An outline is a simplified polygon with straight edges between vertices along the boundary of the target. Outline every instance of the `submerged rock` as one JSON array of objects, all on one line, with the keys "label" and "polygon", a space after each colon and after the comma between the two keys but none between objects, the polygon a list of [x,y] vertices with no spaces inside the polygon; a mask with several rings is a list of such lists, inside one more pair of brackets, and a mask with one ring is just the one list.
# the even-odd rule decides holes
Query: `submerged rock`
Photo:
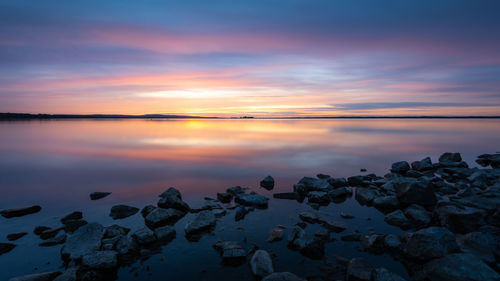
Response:
[{"label": "submerged rock", "polygon": [[81,259],[85,255],[91,253],[100,249],[101,245],[101,240],[104,234],[104,229],[102,225],[97,223],[90,223],[80,228],[72,235],[67,239],[65,244],[61,250],[61,255],[64,260],[76,260]]},{"label": "submerged rock", "polygon": [[91,200],[98,200],[108,196],[112,193],[110,192],[93,192],[89,195]]},{"label": "submerged rock", "polygon": [[111,208],[110,215],[113,219],[122,219],[131,216],[135,214],[139,211],[139,209],[135,207],[124,205],[116,205]]},{"label": "submerged rock", "polygon": [[214,247],[221,255],[224,263],[235,264],[240,264],[245,262],[246,258],[246,252],[244,247],[237,242],[233,241],[217,241],[214,245]]},{"label": "submerged rock", "polygon": [[271,177],[270,175],[266,177],[261,181],[260,182],[260,186],[268,190],[272,190],[274,187],[275,182],[274,181],[273,177]]},{"label": "submerged rock", "polygon": [[300,213],[299,214],[299,218],[304,221],[306,222],[313,223],[317,223],[319,219],[319,217],[317,213],[312,211],[305,211]]},{"label": "submerged rock", "polygon": [[52,271],[54,272],[46,272],[20,276],[9,279],[9,281],[51,281],[53,280],[60,275],[61,275],[61,272],[57,271]]},{"label": "submerged rock", "polygon": [[30,214],[36,213],[40,211],[41,209],[41,207],[37,205],[36,205],[28,207],[13,209],[8,209],[0,211],[0,215],[1,215],[6,218],[20,217],[23,216]]},{"label": "submerged rock", "polygon": [[271,257],[268,252],[267,252],[263,250],[257,250],[253,255],[250,260],[250,267],[253,274],[253,275],[261,278],[266,276],[274,272],[273,264],[272,261]]},{"label": "submerged rock", "polygon": [[294,250],[299,250],[301,254],[312,259],[321,259],[324,255],[324,242],[322,239],[308,236],[302,228],[295,227],[290,234],[288,240],[288,247]]},{"label": "submerged rock", "polygon": [[424,275],[430,280],[457,281],[500,281],[500,275],[489,267],[476,257],[469,254],[458,253],[456,254],[451,254],[441,258],[431,261],[424,266]]}]

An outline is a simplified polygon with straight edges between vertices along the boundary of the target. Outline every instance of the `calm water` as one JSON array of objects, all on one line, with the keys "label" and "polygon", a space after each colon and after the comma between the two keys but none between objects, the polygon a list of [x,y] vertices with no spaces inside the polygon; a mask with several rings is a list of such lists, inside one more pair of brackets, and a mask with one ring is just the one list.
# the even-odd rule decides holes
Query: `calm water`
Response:
[{"label": "calm water", "polygon": [[[97,221],[106,225],[114,223],[108,216],[110,207],[115,204],[129,204],[140,208],[157,200],[157,195],[170,186],[180,189],[185,200],[192,206],[200,206],[205,196],[214,197],[216,193],[234,185],[249,186],[260,193],[272,198],[272,193],[288,191],[301,177],[324,173],[337,177],[359,174],[359,168],[367,168],[369,173],[386,174],[392,162],[403,160],[414,161],[429,156],[435,161],[443,151],[459,151],[470,165],[478,154],[500,151],[500,119],[468,120],[368,119],[364,120],[81,120],[0,122],[0,209],[20,207],[36,203],[44,207],[40,213],[13,219],[0,218],[0,241],[5,241],[8,233],[26,231],[31,233],[15,242],[18,246],[12,252],[0,256],[0,280],[17,275],[57,269],[62,265],[59,255],[60,246],[46,248],[38,247],[39,239],[31,232],[36,225],[58,226],[61,217],[74,210],[82,210],[87,221]],[[279,224],[293,226],[299,211],[311,209],[308,205],[286,200],[271,200],[269,210],[251,212],[243,221],[236,223],[232,213],[220,220],[214,234],[204,236],[199,243],[190,243],[183,237],[183,228],[189,215],[176,224],[177,238],[162,249],[162,253],[128,268],[120,269],[119,280],[164,280],[167,276],[172,280],[252,280],[248,266],[222,267],[218,253],[210,247],[217,239],[247,240],[247,249],[254,243],[277,254],[276,271],[291,271],[304,277],[321,273],[322,261],[312,261],[287,249],[285,241],[270,244],[266,242],[270,229]],[[401,231],[384,223],[383,216],[372,208],[359,206],[355,200],[349,199],[341,204],[333,204],[320,210],[324,215],[341,221],[337,213],[341,210],[354,214],[357,219],[345,221],[348,227],[346,233],[356,229],[368,234],[372,226],[377,233],[397,233]],[[327,259],[333,262],[335,254],[346,257],[371,256],[358,250],[358,243],[337,241],[327,244]],[[383,256],[371,260],[374,265],[384,266],[404,275],[404,268],[389,257]],[[258,188],[259,180],[269,174],[276,179],[276,188],[270,192]],[[143,225],[142,217],[138,214],[117,223],[134,228]],[[87,195],[93,191],[112,191],[112,195],[102,200],[90,201]],[[309,226],[306,230],[312,234],[317,228]],[[237,230],[236,226],[243,226],[244,230]]]}]

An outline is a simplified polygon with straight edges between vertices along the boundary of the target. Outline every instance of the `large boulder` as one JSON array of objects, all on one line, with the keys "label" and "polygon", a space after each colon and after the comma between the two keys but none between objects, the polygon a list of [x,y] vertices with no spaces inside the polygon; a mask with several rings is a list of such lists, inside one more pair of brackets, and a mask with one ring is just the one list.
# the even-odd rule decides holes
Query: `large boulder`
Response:
[{"label": "large boulder", "polygon": [[470,254],[458,253],[456,254],[451,254],[441,258],[432,261],[426,264],[423,270],[424,274],[428,280],[451,281],[500,281],[500,275],[476,257]]},{"label": "large boulder", "polygon": [[372,266],[366,259],[362,258],[354,258],[349,261],[347,268],[346,277],[346,281],[370,281],[372,277],[372,273],[374,269]]},{"label": "large boulder", "polygon": [[252,206],[258,208],[267,208],[269,199],[262,195],[260,195],[255,193],[251,193],[249,194],[238,194],[235,198],[235,202],[242,205],[248,206]]},{"label": "large boulder", "polygon": [[464,252],[469,253],[474,255],[481,259],[484,262],[488,264],[495,264],[495,252],[498,251],[498,243],[495,239],[491,233],[485,232],[472,232],[464,235],[457,235],[457,241],[463,253]]},{"label": "large boulder", "polygon": [[268,252],[267,252],[263,250],[257,250],[253,255],[250,260],[250,267],[253,274],[254,275],[260,278],[264,277],[274,272],[273,263],[271,257]]},{"label": "large boulder", "polygon": [[424,171],[433,169],[433,165],[431,159],[428,157],[425,158],[419,161],[415,161],[411,163],[411,168],[417,171]]},{"label": "large boulder", "polygon": [[330,201],[330,197],[327,192],[317,191],[312,191],[307,194],[308,200],[309,202],[314,203],[322,204],[327,205]]},{"label": "large boulder", "polygon": [[167,225],[167,226],[160,227],[155,229],[154,231],[155,237],[156,235],[157,240],[165,243],[170,241],[174,239],[176,235],[176,230],[172,227]]},{"label": "large boulder", "polygon": [[171,208],[176,209],[185,212],[189,212],[190,208],[188,204],[182,200],[182,197],[180,191],[175,188],[171,187],[170,188],[161,194],[159,195],[160,199],[157,204],[159,206],[157,207],[166,208],[166,209]]},{"label": "large boulder", "polygon": [[439,258],[451,253],[459,251],[459,247],[452,232],[445,228],[441,227],[430,227],[428,228],[422,229],[409,235],[406,242],[403,246],[406,256],[412,259],[420,261],[427,261],[435,258]]},{"label": "large boulder", "polygon": [[79,228],[74,234],[67,238],[65,243],[61,250],[61,255],[64,260],[80,260],[83,256],[99,250],[101,246],[101,241],[104,235],[104,228],[101,224],[95,223],[90,223]]},{"label": "large boulder", "polygon": [[476,161],[478,164],[484,167],[491,165],[492,168],[499,168],[500,166],[500,153],[495,153],[497,154],[485,154],[479,155],[477,160]]},{"label": "large boulder", "polygon": [[426,226],[430,223],[432,218],[430,213],[426,209],[419,205],[413,204],[412,204],[404,210],[404,213],[407,218],[411,221],[411,223],[417,227],[421,227]]},{"label": "large boulder", "polygon": [[174,224],[183,217],[185,213],[176,209],[171,208],[169,209],[157,208],[152,211],[145,217],[145,221],[146,225],[152,229],[170,224]]},{"label": "large boulder", "polygon": [[396,193],[398,199],[401,204],[406,205],[416,204],[424,206],[434,206],[437,201],[434,191],[433,186],[429,182],[425,181],[414,181],[411,180],[407,181],[399,181],[394,185]]},{"label": "large boulder", "polygon": [[328,179],[321,179],[309,177],[304,177],[296,184],[301,185],[303,185],[307,191],[307,192],[312,191],[327,191],[333,188],[330,184],[329,185]]},{"label": "large boulder", "polygon": [[110,215],[113,219],[122,219],[133,215],[137,213],[139,210],[138,208],[126,205],[116,205],[111,208]]},{"label": "large boulder", "polygon": [[410,165],[405,161],[399,161],[401,162],[396,162],[392,164],[391,171],[391,172],[399,174],[405,174],[409,169],[410,171]]},{"label": "large boulder", "polygon": [[289,272],[276,272],[269,275],[262,279],[262,281],[305,281],[305,279],[303,279]]},{"label": "large boulder", "polygon": [[378,191],[373,189],[362,187],[357,187],[356,190],[355,195],[355,199],[362,205],[370,205],[373,201],[373,200],[381,195]]},{"label": "large boulder", "polygon": [[140,245],[147,245],[156,242],[156,237],[153,231],[146,227],[144,227],[137,230],[132,234],[132,238]]},{"label": "large boulder", "polygon": [[343,187],[348,186],[348,183],[345,178],[330,178],[327,180],[330,185],[335,188]]},{"label": "large boulder", "polygon": [[452,231],[456,233],[466,233],[470,232],[475,231],[481,226],[485,224],[486,211],[469,207],[458,206],[450,204],[438,207],[436,211],[440,221],[441,225],[446,227]]},{"label": "large boulder", "polygon": [[387,214],[384,218],[384,221],[389,224],[395,226],[397,226],[403,229],[407,229],[411,227],[410,221],[408,219],[402,211],[398,209],[398,210],[392,212]]}]

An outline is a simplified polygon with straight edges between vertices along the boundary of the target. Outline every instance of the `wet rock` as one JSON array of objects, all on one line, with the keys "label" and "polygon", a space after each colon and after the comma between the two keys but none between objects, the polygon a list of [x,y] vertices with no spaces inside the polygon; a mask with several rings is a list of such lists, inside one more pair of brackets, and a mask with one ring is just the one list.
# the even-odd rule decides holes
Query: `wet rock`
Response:
[{"label": "wet rock", "polygon": [[431,159],[428,157],[425,158],[419,161],[415,161],[411,163],[412,170],[413,169],[417,171],[422,171],[431,170],[433,169],[433,165]]},{"label": "wet rock", "polygon": [[112,193],[110,192],[93,192],[89,195],[91,200],[98,200],[108,196]]},{"label": "wet rock", "polygon": [[424,206],[434,206],[437,201],[434,191],[433,186],[429,182],[423,181],[403,181],[397,183],[394,185],[397,197],[400,203],[406,205],[416,204]]},{"label": "wet rock", "polygon": [[97,223],[90,223],[78,229],[74,234],[67,238],[66,242],[61,250],[61,254],[64,260],[78,260],[83,256],[92,252],[99,250],[101,246],[101,240],[104,234],[104,227]]},{"label": "wet rock", "polygon": [[273,197],[279,199],[300,200],[299,199],[301,198],[299,194],[300,193],[294,192],[286,192],[282,193],[277,193],[273,194]]},{"label": "wet rock", "polygon": [[163,243],[169,242],[174,239],[176,235],[176,231],[173,227],[169,226],[164,226],[162,227],[156,228],[154,231],[154,233],[158,241],[165,242]]},{"label": "wet rock", "polygon": [[217,198],[220,202],[225,203],[230,203],[233,197],[233,194],[227,192],[225,193],[217,193]]},{"label": "wet rock", "polygon": [[7,253],[14,249],[16,246],[15,244],[9,243],[1,243],[0,241],[0,255]]},{"label": "wet rock", "polygon": [[353,233],[346,234],[342,236],[341,235],[341,240],[344,241],[348,242],[357,241],[361,241],[362,237],[361,233],[357,232],[351,232]]},{"label": "wet rock", "polygon": [[331,189],[332,187],[326,179],[320,179],[308,177],[303,177],[298,183],[298,185],[303,185],[305,188],[307,192],[314,191],[327,191]]},{"label": "wet rock", "polygon": [[263,250],[257,250],[253,255],[250,260],[250,267],[253,274],[253,275],[261,278],[266,276],[274,272],[273,264],[272,261],[271,257],[268,252],[267,252]]},{"label": "wet rock", "polygon": [[74,266],[68,268],[60,275],[56,277],[53,281],[77,281],[77,274],[79,267]]},{"label": "wet rock", "polygon": [[345,231],[347,229],[346,225],[342,222],[338,221],[334,221],[320,217],[318,220],[318,221],[322,226],[331,231],[338,233]]},{"label": "wet rock", "polygon": [[59,228],[54,228],[48,229],[44,231],[40,234],[40,238],[43,240],[44,240],[55,237],[60,231],[64,229],[64,227],[57,227]]},{"label": "wet rock", "polygon": [[284,234],[284,230],[280,228],[275,228],[273,229],[272,229],[269,237],[267,241],[269,242],[273,242],[280,241],[283,239]]},{"label": "wet rock", "polygon": [[346,277],[346,281],[369,281],[371,280],[372,272],[374,269],[371,265],[366,259],[362,258],[355,258],[350,260],[348,265],[347,268]]},{"label": "wet rock", "polygon": [[288,247],[294,250],[299,250],[301,254],[312,259],[321,259],[324,255],[324,240],[314,237],[309,237],[303,229],[295,227],[292,231],[289,236],[288,241]]},{"label": "wet rock", "polygon": [[198,234],[205,231],[209,231],[215,227],[216,223],[216,219],[212,212],[210,211],[202,211],[195,216],[195,218],[188,222],[185,227],[185,232],[187,236]]},{"label": "wet rock", "polygon": [[104,238],[109,238],[119,236],[127,235],[130,231],[130,229],[125,227],[120,226],[115,224],[112,225],[105,228]]},{"label": "wet rock", "polygon": [[468,207],[460,207],[453,205],[446,205],[438,207],[436,211],[442,226],[444,226],[456,233],[466,233],[474,231],[486,223],[485,221],[486,211]]},{"label": "wet rock", "polygon": [[252,209],[247,208],[243,206],[239,206],[236,208],[235,215],[235,221],[239,221],[243,219],[251,210]]},{"label": "wet rock", "polygon": [[405,279],[398,275],[384,268],[378,268],[372,271],[372,281],[405,281]]},{"label": "wet rock", "polygon": [[399,174],[405,174],[406,172],[410,170],[410,165],[405,161],[399,161],[401,162],[396,162],[392,164],[391,172]]},{"label": "wet rock", "polygon": [[391,212],[399,208],[399,202],[396,196],[385,196],[381,197],[378,197],[373,200],[373,206],[379,210],[383,212]]},{"label": "wet rock", "polygon": [[227,211],[226,210],[222,210],[218,209],[220,210],[214,210],[212,211],[213,213],[216,218],[220,218],[226,215],[227,213]]},{"label": "wet rock", "polygon": [[145,217],[145,222],[148,227],[152,229],[170,224],[170,225],[174,224],[183,217],[184,217],[185,213],[176,209],[171,208],[167,209],[161,208],[156,208],[155,210],[151,211],[152,212]]},{"label": "wet rock", "polygon": [[97,251],[86,255],[82,257],[82,265],[92,269],[109,269],[117,267],[118,264],[117,253],[113,251]]},{"label": "wet rock", "polygon": [[308,200],[309,202],[313,203],[324,204],[328,204],[330,201],[330,197],[327,192],[316,191],[312,191],[307,194]]},{"label": "wet rock", "polygon": [[500,281],[500,275],[493,270],[476,257],[472,255],[460,253],[458,254],[451,254],[441,258],[431,261],[424,266],[424,273],[428,280],[456,281]]},{"label": "wet rock", "polygon": [[461,157],[460,153],[455,153],[445,152],[447,153],[443,153],[439,158],[439,162],[460,162],[462,161],[462,157]]},{"label": "wet rock", "polygon": [[139,247],[137,243],[132,237],[128,236],[120,236],[118,241],[115,244],[115,249],[118,254],[122,256],[127,255],[129,255],[137,252]]},{"label": "wet rock", "polygon": [[495,251],[497,250],[498,244],[495,239],[490,233],[476,232],[472,232],[467,234],[457,236],[457,242],[463,252],[469,253],[474,255],[481,259],[484,262],[488,264],[495,264]]},{"label": "wet rock", "polygon": [[330,178],[329,177],[328,182],[332,187],[336,188],[348,186],[348,183],[345,178]]},{"label": "wet rock", "polygon": [[43,242],[42,242],[38,245],[46,247],[50,246],[54,246],[59,244],[63,244],[66,240],[67,237],[65,233],[60,233],[60,234],[52,238],[48,239]]},{"label": "wet rock", "polygon": [[270,175],[264,178],[264,179],[260,181],[260,186],[268,190],[272,190],[274,187],[275,182],[274,181],[273,177],[271,177]]},{"label": "wet rock", "polygon": [[160,195],[160,199],[157,204],[158,206],[159,207],[167,209],[171,208],[179,210],[185,212],[189,212],[190,208],[188,204],[182,200],[182,197],[180,191],[175,188],[171,187],[169,189],[164,192]]},{"label": "wet rock", "polygon": [[431,215],[426,209],[419,205],[413,204],[412,204],[404,210],[404,213],[407,218],[409,218],[412,224],[418,227],[422,227],[427,225],[430,223],[431,219]]},{"label": "wet rock", "polygon": [[315,212],[309,211],[305,211],[300,213],[299,214],[299,218],[304,221],[306,222],[313,223],[317,223],[319,218],[318,214]]},{"label": "wet rock", "polygon": [[61,222],[61,223],[65,224],[65,222],[72,220],[76,220],[84,218],[83,217],[83,213],[79,211],[75,211],[67,215],[60,220]]},{"label": "wet rock", "polygon": [[352,194],[352,189],[349,187],[340,187],[328,192],[328,195],[332,198],[336,198],[348,196]]},{"label": "wet rock", "polygon": [[500,153],[495,153],[497,154],[485,154],[479,155],[477,160],[475,162],[484,167],[491,165],[492,168],[499,168],[500,166]]},{"label": "wet rock", "polygon": [[21,276],[15,277],[8,280],[10,281],[51,281],[53,280],[61,274],[61,272],[57,271],[52,271],[54,272],[49,272],[39,273]]},{"label": "wet rock", "polygon": [[9,209],[4,210],[0,211],[0,215],[1,215],[6,218],[20,217],[23,216],[39,212],[41,209],[41,207],[37,205],[34,206],[26,207],[25,208]]},{"label": "wet rock", "polygon": [[375,235],[366,236],[362,239],[362,243],[361,243],[365,251],[377,254],[382,254],[385,249],[384,238],[386,238],[382,235],[373,234]]},{"label": "wet rock", "polygon": [[214,244],[214,247],[221,255],[224,263],[235,264],[240,264],[245,262],[246,258],[246,253],[245,248],[238,243],[239,242],[229,241],[219,241]]},{"label": "wet rock", "polygon": [[273,273],[269,275],[262,279],[262,281],[305,281],[305,279],[303,279],[289,272],[280,272],[278,273]]},{"label": "wet rock", "polygon": [[141,209],[141,214],[143,218],[145,218],[153,211],[157,208],[156,206],[152,205],[147,205]]},{"label": "wet rock", "polygon": [[372,203],[375,198],[380,196],[379,192],[375,190],[367,188],[362,187],[358,187],[357,189],[356,187],[355,199],[362,205],[368,205]]},{"label": "wet rock", "polygon": [[36,228],[35,226],[34,232],[33,230],[34,234],[39,235],[44,231],[50,229],[50,227],[44,226],[37,226]]},{"label": "wet rock", "polygon": [[64,230],[69,233],[72,233],[82,226],[87,224],[88,222],[84,220],[80,219],[75,219],[77,220],[69,220],[65,221],[65,223]]},{"label": "wet rock", "polygon": [[339,214],[342,218],[347,219],[351,219],[355,217],[351,214],[343,212],[340,212]]},{"label": "wet rock", "polygon": [[316,175],[317,178],[322,179],[327,179],[331,177],[331,176],[327,174],[320,173]]},{"label": "wet rock", "polygon": [[140,245],[146,245],[154,243],[156,241],[156,237],[153,231],[146,227],[144,227],[137,230],[132,234],[132,238]]},{"label": "wet rock", "polygon": [[401,241],[399,237],[399,236],[393,234],[389,234],[384,237],[384,246],[390,250],[399,249],[401,245]]},{"label": "wet rock", "polygon": [[352,177],[348,177],[347,180],[349,186],[357,187],[358,186],[362,186],[364,181],[364,176],[350,176]]},{"label": "wet rock", "polygon": [[21,232],[19,233],[12,233],[7,235],[8,242],[9,241],[14,241],[19,239],[28,234],[27,232]]},{"label": "wet rock", "polygon": [[268,200],[269,199],[264,196],[254,193],[250,193],[252,194],[240,194],[235,197],[235,202],[242,205],[248,206],[252,206],[258,208],[267,208],[268,204]]},{"label": "wet rock", "polygon": [[113,219],[122,219],[131,216],[135,214],[139,211],[139,209],[135,207],[124,205],[116,205],[111,208],[110,215]]},{"label": "wet rock", "polygon": [[401,227],[399,228],[407,229],[411,227],[410,221],[408,219],[405,215],[402,210],[397,210],[395,211],[390,213],[385,216],[384,219],[385,222],[391,225]]},{"label": "wet rock", "polygon": [[230,188],[229,188],[225,191],[228,193],[232,194],[233,196],[237,196],[239,194],[245,193],[245,190],[240,186],[235,186]]},{"label": "wet rock", "polygon": [[441,227],[430,227],[411,233],[403,247],[406,255],[410,258],[417,260],[424,261],[442,257],[450,253],[457,252],[459,248],[454,235],[448,229]]}]

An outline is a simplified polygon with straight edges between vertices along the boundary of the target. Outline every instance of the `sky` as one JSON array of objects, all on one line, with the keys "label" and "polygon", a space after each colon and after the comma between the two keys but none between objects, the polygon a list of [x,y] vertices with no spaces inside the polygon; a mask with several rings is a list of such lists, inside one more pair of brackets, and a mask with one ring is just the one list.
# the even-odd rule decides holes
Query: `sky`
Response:
[{"label": "sky", "polygon": [[288,116],[431,115],[500,115],[500,0],[421,0],[417,1],[385,0],[251,0],[185,0],[181,1],[155,0],[60,1],[48,0],[0,0],[0,112],[88,114],[173,114],[215,116],[239,116],[246,115],[267,117]]}]

